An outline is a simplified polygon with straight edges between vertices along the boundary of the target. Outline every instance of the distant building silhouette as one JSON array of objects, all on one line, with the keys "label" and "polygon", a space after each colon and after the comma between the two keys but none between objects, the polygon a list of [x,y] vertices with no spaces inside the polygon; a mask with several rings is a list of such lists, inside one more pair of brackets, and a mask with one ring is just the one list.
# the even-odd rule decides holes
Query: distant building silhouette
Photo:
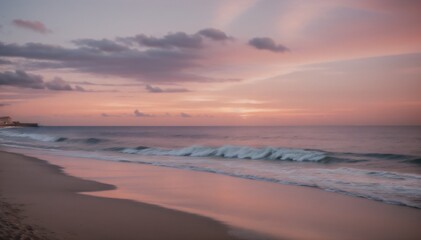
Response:
[{"label": "distant building silhouette", "polygon": [[0,125],[6,125],[11,124],[13,123],[11,117],[7,116],[3,116],[5,117],[0,117]]},{"label": "distant building silhouette", "polygon": [[12,118],[8,116],[3,116],[5,117],[0,117],[0,127],[38,127],[38,124],[36,123],[22,123],[18,121],[12,121]]}]

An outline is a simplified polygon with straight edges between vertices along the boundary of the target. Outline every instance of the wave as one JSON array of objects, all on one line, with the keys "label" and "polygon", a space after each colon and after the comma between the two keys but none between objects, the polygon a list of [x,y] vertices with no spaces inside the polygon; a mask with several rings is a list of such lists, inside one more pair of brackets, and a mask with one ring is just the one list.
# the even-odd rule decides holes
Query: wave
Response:
[{"label": "wave", "polygon": [[109,151],[120,152],[124,153],[123,152],[130,149],[141,150],[149,148],[150,147],[143,146],[139,146],[135,148],[118,147],[111,147],[103,149],[104,150]]},{"label": "wave", "polygon": [[45,142],[81,142],[89,144],[98,144],[98,143],[106,141],[106,139],[94,138],[95,137],[85,138],[71,138],[60,136],[56,136],[44,134],[34,133],[24,133],[12,131],[0,131],[0,136],[16,138],[24,138],[32,140],[40,141]]},{"label": "wave", "polygon": [[[276,147],[256,147],[228,145],[213,147],[195,145],[188,147],[172,149],[167,149],[156,147],[141,146],[135,147],[110,147],[104,150],[130,154],[157,156],[176,156],[199,157],[213,157],[241,159],[266,160],[281,160],[303,162],[315,162],[327,164],[342,163],[353,163],[376,160],[397,161],[404,163],[416,165],[421,165],[421,158],[418,156],[413,156],[400,154],[380,153],[372,153],[330,152],[314,149],[299,149]],[[106,142],[111,143],[112,139],[86,136],[86,138],[71,138],[62,134],[52,135],[44,133],[32,132],[21,132],[22,129],[4,129],[0,130],[0,138],[4,136],[3,140],[10,140],[13,142],[21,142],[20,138],[44,142],[53,142],[61,145],[70,144],[74,147],[78,147],[83,150],[87,144],[91,148],[95,145],[99,145]]]},{"label": "wave", "polygon": [[363,154],[356,154],[359,155],[369,157],[379,158],[383,159],[398,160],[406,160],[411,157],[411,156],[399,154],[395,154],[381,153],[365,153]]},{"label": "wave", "polygon": [[326,152],[300,149],[283,148],[271,147],[257,148],[242,146],[235,146],[227,145],[219,147],[193,146],[183,148],[173,149],[151,148],[143,146],[140,146],[136,148],[109,148],[106,150],[117,151],[122,153],[152,156],[178,156],[201,157],[213,157],[245,159],[262,160],[260,159],[269,160],[284,160],[304,162],[306,161],[311,162],[317,162],[321,161],[327,157]]},{"label": "wave", "polygon": [[384,171],[369,171],[365,173],[368,175],[370,175],[385,178],[389,178],[399,180],[404,180],[411,179],[419,181],[421,181],[421,177],[420,175],[405,173],[400,173]]},{"label": "wave", "polygon": [[89,144],[97,144],[103,141],[103,139],[95,138],[86,138],[88,139],[84,139],[83,141]]},{"label": "wave", "polygon": [[415,158],[417,159],[412,159],[407,161],[407,162],[419,165],[421,165],[421,158]]},{"label": "wave", "polygon": [[421,159],[419,156],[407,155],[400,154],[380,153],[344,153],[350,158],[355,157],[359,158],[358,161],[366,161],[367,159],[371,159],[390,160],[397,161],[405,163],[414,164],[418,165],[421,164]]},{"label": "wave", "polygon": [[58,137],[53,136],[44,134],[28,133],[24,133],[5,131],[0,131],[0,135],[8,137],[29,138],[27,139],[29,139],[46,142],[50,142],[63,141],[64,138]]}]

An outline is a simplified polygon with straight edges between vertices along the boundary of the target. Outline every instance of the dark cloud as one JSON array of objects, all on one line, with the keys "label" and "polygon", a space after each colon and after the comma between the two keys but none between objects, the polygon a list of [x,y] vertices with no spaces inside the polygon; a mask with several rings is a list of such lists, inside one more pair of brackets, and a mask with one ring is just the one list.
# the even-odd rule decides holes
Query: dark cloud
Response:
[{"label": "dark cloud", "polygon": [[13,64],[13,62],[8,60],[0,59],[0,65],[6,65]]},{"label": "dark cloud", "polygon": [[22,28],[34,31],[39,33],[46,34],[51,32],[42,22],[38,21],[33,21],[20,19],[16,19],[11,23],[16,26]]},{"label": "dark cloud", "polygon": [[74,49],[57,46],[35,43],[28,43],[24,45],[10,44],[6,44],[0,43],[0,56],[22,57],[30,59],[41,60],[50,60],[55,62],[47,63],[39,63],[41,68],[73,68],[85,72],[134,78],[147,80],[152,79],[157,80],[170,81],[171,77],[174,79],[185,79],[185,81],[193,80],[194,76],[189,76],[179,72],[186,69],[195,66],[194,60],[198,58],[193,54],[174,51],[156,50],[150,50],[140,51],[136,49],[131,49],[130,51],[105,53],[84,48],[78,48]]},{"label": "dark cloud", "polygon": [[202,40],[201,36],[196,34],[189,35],[183,32],[179,32],[175,33],[170,33],[161,38],[152,37],[141,34],[130,39],[135,42],[142,46],[157,48],[191,48],[195,49],[203,47]]},{"label": "dark cloud", "polygon": [[6,44],[0,43],[0,56],[21,57],[38,60],[50,60],[55,62],[39,63],[35,62],[34,65],[39,64],[40,68],[72,68],[84,72],[125,77],[148,80],[163,80],[170,81],[174,78],[186,81],[195,79],[195,77],[184,74],[180,74],[180,71],[195,66],[194,60],[198,58],[192,54],[174,51],[156,50],[152,50],[140,51],[136,49],[131,49],[130,51],[105,53],[93,50],[77,48],[75,49],[64,48],[57,46],[35,43],[28,43],[24,45],[10,44]]},{"label": "dark cloud", "polygon": [[229,37],[223,31],[216,29],[212,28],[208,28],[206,29],[200,30],[197,34],[201,35],[216,41],[223,41],[233,39]]},{"label": "dark cloud", "polygon": [[0,72],[0,86],[11,86],[24,88],[43,89],[45,88],[44,83],[42,77],[38,75],[28,74],[24,71],[16,70],[15,72],[9,71],[4,72]]},{"label": "dark cloud", "polygon": [[129,48],[123,45],[117,43],[113,41],[106,39],[99,40],[91,39],[80,39],[72,41],[74,43],[78,46],[91,48],[106,52],[116,52],[125,51],[129,50]]},{"label": "dark cloud", "polygon": [[46,89],[56,91],[85,91],[82,87],[78,86],[72,87],[65,81],[62,79],[57,77],[50,81],[44,81],[42,76],[26,73],[25,71],[17,70],[15,72],[9,71],[4,72],[0,72],[0,86],[10,86],[22,88],[39,89]]},{"label": "dark cloud", "polygon": [[97,83],[86,81],[69,81],[69,83],[74,84],[80,85],[95,86],[106,86],[110,87],[123,86],[143,86],[143,84],[137,83]]},{"label": "dark cloud", "polygon": [[59,61],[66,60],[68,61],[73,60],[78,60],[85,59],[92,54],[88,51],[78,51],[70,49],[63,48],[59,46],[37,43],[28,43],[23,45],[13,44],[5,44],[0,41],[0,56],[21,57],[30,59],[49,60],[55,60]]},{"label": "dark cloud", "polygon": [[160,38],[156,37],[148,36],[144,34],[139,34],[134,37],[122,38],[118,38],[119,41],[128,44],[130,44],[134,42],[143,47],[158,48],[169,49],[173,48],[188,49],[199,49],[204,47],[203,38],[204,37],[208,38],[215,41],[222,41],[230,39],[223,31],[216,29],[211,28],[207,28],[199,31],[195,34],[188,34],[184,32],[169,33],[163,37]]},{"label": "dark cloud", "polygon": [[188,118],[193,117],[191,115],[183,112],[179,114],[179,116],[184,118]]},{"label": "dark cloud", "polygon": [[[198,63],[200,59],[204,57],[200,52],[187,50],[154,48],[150,49],[140,49],[133,47],[129,48],[125,51],[100,51],[96,48],[89,47],[65,48],[60,46],[36,43],[28,43],[23,45],[13,44],[7,44],[0,42],[0,56],[7,57],[20,57],[32,60],[37,60],[31,62],[31,68],[45,69],[66,68],[74,69],[82,72],[131,78],[147,83],[196,82],[234,81],[239,79],[218,79],[192,74],[190,70],[196,70],[201,67]],[[89,42],[90,46],[98,46],[97,43]],[[45,61],[36,61],[38,60],[47,60]]]},{"label": "dark cloud", "polygon": [[57,77],[50,81],[45,83],[45,87],[51,90],[62,91],[69,91],[73,90],[71,86],[66,82],[62,79]]},{"label": "dark cloud", "polygon": [[148,92],[156,93],[160,93],[164,91],[162,89],[158,87],[154,87],[149,85],[146,85],[145,88]]},{"label": "dark cloud", "polygon": [[155,93],[174,93],[185,92],[189,92],[189,90],[184,88],[171,88],[163,89],[159,87],[154,87],[150,85],[146,85],[145,88],[148,92]]},{"label": "dark cloud", "polygon": [[266,37],[258,38],[258,37],[249,40],[248,44],[260,50],[267,50],[275,52],[282,52],[289,51],[289,49],[284,46],[280,44],[276,44],[274,40],[270,38]]},{"label": "dark cloud", "polygon": [[[182,32],[170,33],[161,38],[151,37],[141,34],[134,37],[124,38],[119,38],[115,41],[107,39],[82,39],[74,40],[75,47],[65,47],[40,43],[10,44],[0,42],[0,57],[20,57],[26,59],[24,66],[34,69],[72,69],[82,72],[135,79],[143,83],[152,84],[161,84],[179,82],[208,82],[237,81],[237,79],[214,78],[196,74],[200,68],[204,68],[200,62],[206,56],[203,49],[205,45],[204,37],[214,41],[220,41],[226,38],[226,34],[216,29],[205,29],[193,34],[187,34]],[[186,90],[176,89],[165,89],[164,92],[180,92]]]},{"label": "dark cloud", "polygon": [[135,117],[153,117],[153,115],[144,113],[139,111],[137,108],[134,112]]},{"label": "dark cloud", "polygon": [[11,105],[8,103],[0,103],[0,107],[3,107]]}]

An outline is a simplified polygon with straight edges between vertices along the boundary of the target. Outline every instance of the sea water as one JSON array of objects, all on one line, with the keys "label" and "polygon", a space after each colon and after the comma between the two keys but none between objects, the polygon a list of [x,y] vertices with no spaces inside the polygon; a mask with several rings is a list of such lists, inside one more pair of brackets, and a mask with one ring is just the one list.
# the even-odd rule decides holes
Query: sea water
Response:
[{"label": "sea water", "polygon": [[0,128],[0,145],[8,149],[42,152],[44,154],[122,162],[126,164],[145,164],[221,174],[241,178],[318,188],[327,191],[375,200],[390,204],[421,208],[421,127],[405,127],[340,126],[336,127],[49,127],[27,128]]}]

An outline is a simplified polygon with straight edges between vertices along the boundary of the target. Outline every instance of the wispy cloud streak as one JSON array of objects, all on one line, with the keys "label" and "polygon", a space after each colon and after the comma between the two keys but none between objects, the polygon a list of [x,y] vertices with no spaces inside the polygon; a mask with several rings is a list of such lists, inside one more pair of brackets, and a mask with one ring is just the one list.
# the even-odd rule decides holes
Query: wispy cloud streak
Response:
[{"label": "wispy cloud streak", "polygon": [[155,87],[150,85],[146,85],[144,89],[151,93],[176,93],[185,92],[189,92],[189,90],[184,88],[168,88],[164,89],[159,87]]},{"label": "wispy cloud streak", "polygon": [[45,26],[42,22],[38,21],[33,21],[20,19],[16,19],[12,21],[13,25],[18,27],[21,28],[37,32],[43,34],[51,33],[52,31]]}]

